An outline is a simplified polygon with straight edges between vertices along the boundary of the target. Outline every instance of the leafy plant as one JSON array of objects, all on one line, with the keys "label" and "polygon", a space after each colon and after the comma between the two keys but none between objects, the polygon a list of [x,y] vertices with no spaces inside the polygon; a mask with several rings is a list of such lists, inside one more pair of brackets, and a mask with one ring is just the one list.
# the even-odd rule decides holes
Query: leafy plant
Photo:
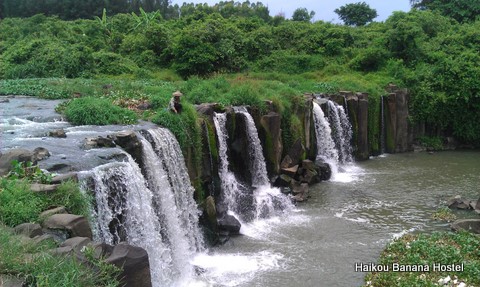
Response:
[{"label": "leafy plant", "polygon": [[107,99],[101,98],[86,97],[75,99],[68,103],[65,109],[65,115],[70,122],[79,125],[97,125],[120,124],[131,124],[136,122],[137,116],[134,112],[114,105]]},{"label": "leafy plant", "polygon": [[432,214],[432,218],[436,220],[438,220],[450,222],[456,219],[456,215],[450,209],[446,207],[441,207],[443,208],[439,208],[436,212]]},{"label": "leafy plant", "polygon": [[12,169],[7,176],[12,179],[26,179],[35,182],[44,183],[50,183],[51,179],[52,179],[52,175],[41,170],[38,165],[33,165],[33,163],[29,161],[27,162],[20,162],[17,160],[13,160],[11,164],[12,164]]}]

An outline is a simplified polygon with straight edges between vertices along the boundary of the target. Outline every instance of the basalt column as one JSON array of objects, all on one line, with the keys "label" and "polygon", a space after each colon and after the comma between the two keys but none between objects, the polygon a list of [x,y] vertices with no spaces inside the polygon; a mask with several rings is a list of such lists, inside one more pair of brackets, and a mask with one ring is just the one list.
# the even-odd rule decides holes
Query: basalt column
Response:
[{"label": "basalt column", "polygon": [[349,117],[353,132],[353,149],[354,155],[356,160],[365,160],[369,158],[368,131],[368,94],[364,93],[358,93],[354,94],[351,92],[340,92],[340,94],[346,97]]},{"label": "basalt column", "polygon": [[386,151],[387,153],[394,153],[405,152],[411,150],[411,144],[410,129],[408,121],[408,94],[406,89],[399,89],[391,84],[387,89],[390,93],[386,97],[387,103],[385,106]]}]

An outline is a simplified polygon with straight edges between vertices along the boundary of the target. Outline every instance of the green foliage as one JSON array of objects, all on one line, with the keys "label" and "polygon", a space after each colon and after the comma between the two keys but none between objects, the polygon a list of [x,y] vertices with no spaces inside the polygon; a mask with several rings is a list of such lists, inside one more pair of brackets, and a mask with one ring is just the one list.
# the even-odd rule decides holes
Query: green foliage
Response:
[{"label": "green foliage", "polygon": [[456,220],[456,217],[452,210],[446,207],[442,207],[432,214],[432,218],[436,220],[438,220],[450,222]]},{"label": "green foliage", "polygon": [[[86,249],[85,256],[89,265],[94,267],[90,267],[81,263],[72,256],[59,256],[48,253],[47,250],[56,247],[49,241],[37,244],[22,240],[17,236],[13,235],[8,229],[0,225],[0,265],[0,273],[3,275],[9,275],[25,280],[28,286],[100,286],[111,287],[120,286],[120,282],[117,278],[120,273],[120,269],[111,264],[107,264],[103,259],[96,259],[90,249]],[[32,261],[27,259],[32,257]]]},{"label": "green foliage", "polygon": [[33,182],[37,182],[45,184],[50,183],[51,179],[51,175],[44,172],[40,169],[38,165],[34,166],[32,162],[18,162],[18,160],[14,160],[11,164],[12,164],[12,169],[7,176],[12,179],[26,179]]},{"label": "green foliage", "polygon": [[313,11],[307,12],[309,11],[305,8],[297,8],[293,13],[292,17],[292,21],[299,21],[308,22],[312,20],[315,14],[315,12]]},{"label": "green foliage", "polygon": [[[461,232],[457,233],[434,233],[430,235],[406,235],[388,245],[382,253],[379,264],[390,265],[390,272],[373,272],[366,275],[365,281],[370,283],[364,286],[386,287],[393,286],[436,286],[439,279],[449,276],[452,278],[458,277],[458,282],[464,282],[468,286],[476,286],[480,284],[480,236],[466,232]],[[430,266],[430,272],[391,272],[393,263],[408,265],[423,265],[425,264]],[[439,263],[447,265],[454,264],[464,264],[464,272],[449,272],[433,271],[431,266],[435,263]]]},{"label": "green foliage", "polygon": [[450,17],[460,22],[471,22],[477,20],[480,13],[480,4],[478,1],[464,0],[451,1],[447,0],[410,0],[413,7],[421,9],[428,9],[436,11],[439,11],[442,15]]},{"label": "green foliage", "polygon": [[15,226],[21,223],[28,222],[37,222],[42,219],[39,217],[40,213],[53,206],[63,206],[71,213],[89,217],[89,206],[91,199],[80,191],[77,183],[71,182],[65,182],[60,185],[55,193],[51,194],[37,193],[30,191],[30,185],[32,182],[26,179],[11,179],[3,178],[0,182],[0,221],[9,226]]},{"label": "green foliage", "polygon": [[443,141],[441,137],[433,137],[423,136],[419,138],[418,139],[418,140],[422,145],[428,149],[433,150],[442,150],[443,148]]},{"label": "green foliage", "polygon": [[65,115],[70,122],[77,125],[97,125],[120,124],[130,124],[136,122],[137,116],[134,112],[117,106],[113,105],[110,100],[102,98],[84,97],[85,98],[72,99],[65,108]]},{"label": "green foliage", "polygon": [[347,4],[336,9],[334,11],[339,17],[346,25],[363,26],[370,22],[379,15],[377,14],[375,9],[370,8],[370,6],[364,2],[359,2],[355,3]]}]

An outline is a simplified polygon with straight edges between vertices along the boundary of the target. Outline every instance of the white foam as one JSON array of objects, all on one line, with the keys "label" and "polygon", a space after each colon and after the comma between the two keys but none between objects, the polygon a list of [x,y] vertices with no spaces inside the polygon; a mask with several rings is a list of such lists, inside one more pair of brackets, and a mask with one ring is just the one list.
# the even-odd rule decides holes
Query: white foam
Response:
[{"label": "white foam", "polygon": [[[190,263],[205,270],[201,277],[210,284],[220,284],[223,286],[236,286],[251,281],[254,277],[256,273],[280,268],[281,266],[280,262],[283,258],[283,254],[274,253],[267,251],[262,251],[262,252],[246,254],[214,254],[210,255],[203,253],[196,256]],[[206,286],[205,284],[198,281],[196,281],[188,286]]]}]

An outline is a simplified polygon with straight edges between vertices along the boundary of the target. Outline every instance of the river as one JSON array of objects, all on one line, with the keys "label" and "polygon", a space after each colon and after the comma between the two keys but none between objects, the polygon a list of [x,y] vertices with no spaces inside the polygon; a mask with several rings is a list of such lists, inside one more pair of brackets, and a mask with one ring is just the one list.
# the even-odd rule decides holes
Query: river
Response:
[{"label": "river", "polygon": [[408,232],[420,232],[445,231],[449,230],[449,224],[431,219],[431,215],[452,196],[461,195],[466,198],[477,199],[480,195],[478,184],[480,180],[480,153],[471,151],[452,152],[395,154],[372,158],[368,161],[356,163],[334,181],[323,182],[310,188],[311,197],[307,203],[299,204],[292,213],[265,221],[259,221],[243,227],[241,231],[244,235],[233,238],[226,245],[211,249],[209,255],[200,255],[192,261],[206,270],[202,278],[215,286],[361,286],[365,273],[355,272],[355,262],[376,262],[382,250],[388,242]]}]

